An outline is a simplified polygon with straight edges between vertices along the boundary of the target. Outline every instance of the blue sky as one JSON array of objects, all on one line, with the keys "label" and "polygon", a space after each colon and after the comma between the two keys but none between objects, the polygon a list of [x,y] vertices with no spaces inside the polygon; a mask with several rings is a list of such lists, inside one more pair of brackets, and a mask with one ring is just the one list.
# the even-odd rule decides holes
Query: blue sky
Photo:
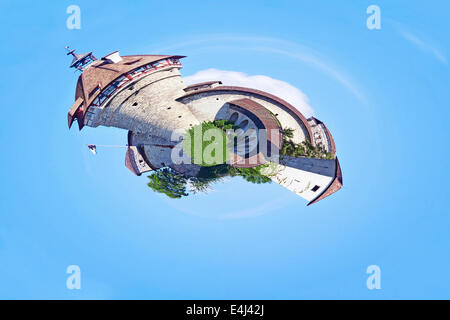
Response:
[{"label": "blue sky", "polygon": [[[355,2],[317,1],[116,1],[106,6],[95,1],[57,2],[4,1],[0,4],[2,49],[0,89],[3,104],[0,130],[1,156],[0,249],[0,298],[61,299],[367,299],[450,298],[449,187],[449,140],[450,62],[448,1],[434,1],[433,5],[418,1],[363,1]],[[170,201],[148,189],[146,176],[134,177],[124,166],[124,149],[100,149],[97,157],[88,152],[86,144],[126,144],[126,132],[115,128],[86,128],[81,132],[67,129],[67,111],[73,102],[77,74],[67,68],[70,62],[63,49],[68,44],[80,52],[91,51],[99,57],[118,49],[123,54],[184,54],[182,74],[186,76],[210,68],[243,72],[249,75],[264,75],[290,83],[306,94],[317,118],[325,122],[335,137],[345,188],[325,200],[307,208],[304,200],[275,184],[255,186],[237,178],[216,186],[213,193]],[[66,29],[66,8],[73,3],[81,7],[81,30]],[[81,267],[81,290],[66,289],[66,267],[75,264]],[[377,264],[381,269],[381,290],[366,289],[366,267]],[[381,8],[381,30],[368,30],[366,8],[373,3]]]}]

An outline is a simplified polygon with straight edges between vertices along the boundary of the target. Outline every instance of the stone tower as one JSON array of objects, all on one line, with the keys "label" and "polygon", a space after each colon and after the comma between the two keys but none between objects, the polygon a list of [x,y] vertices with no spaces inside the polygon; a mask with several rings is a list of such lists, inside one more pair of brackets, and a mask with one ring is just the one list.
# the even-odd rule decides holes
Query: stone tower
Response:
[{"label": "stone tower", "polygon": [[325,124],[315,118],[306,119],[296,108],[278,97],[262,91],[247,88],[222,85],[218,80],[187,86],[183,83],[180,73],[182,56],[158,55],[136,55],[122,56],[116,51],[98,60],[90,53],[77,55],[73,50],[67,53],[73,56],[72,66],[81,72],[76,86],[75,101],[67,114],[69,129],[76,119],[80,130],[84,127],[111,126],[128,130],[128,146],[125,159],[126,166],[137,175],[164,167],[169,167],[183,174],[192,175],[198,174],[199,166],[192,164],[176,164],[172,159],[172,153],[178,142],[176,133],[185,132],[190,128],[203,122],[223,119],[232,121],[245,132],[268,130],[276,135],[256,136],[246,140],[245,145],[239,146],[231,165],[238,167],[252,167],[274,161],[260,152],[248,153],[249,145],[254,144],[259,151],[259,145],[269,145],[274,150],[281,150],[283,143],[283,128],[290,128],[293,132],[292,141],[296,143],[308,142],[311,147],[317,147],[331,155],[331,159],[321,159],[283,156],[274,163],[275,173],[271,175],[271,179],[306,199],[310,204],[318,201],[340,189],[342,185],[342,174],[336,155],[336,147],[332,136]]}]

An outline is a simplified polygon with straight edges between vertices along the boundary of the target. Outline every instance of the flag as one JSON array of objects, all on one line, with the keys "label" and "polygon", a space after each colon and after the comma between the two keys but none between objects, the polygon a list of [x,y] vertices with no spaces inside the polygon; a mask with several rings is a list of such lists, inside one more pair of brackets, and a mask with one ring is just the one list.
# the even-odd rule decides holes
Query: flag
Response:
[{"label": "flag", "polygon": [[96,149],[96,145],[88,145],[89,150],[94,154],[97,154]]}]

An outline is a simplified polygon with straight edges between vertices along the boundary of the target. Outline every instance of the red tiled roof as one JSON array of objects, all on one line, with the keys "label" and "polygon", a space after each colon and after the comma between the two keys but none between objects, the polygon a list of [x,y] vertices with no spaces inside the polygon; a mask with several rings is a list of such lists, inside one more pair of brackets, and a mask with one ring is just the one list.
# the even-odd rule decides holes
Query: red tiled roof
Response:
[{"label": "red tiled roof", "polygon": [[85,102],[83,106],[88,107],[91,103],[99,94],[100,90],[89,96],[89,95],[100,83],[102,88],[106,87],[116,79],[122,75],[140,67],[159,60],[169,58],[182,58],[182,56],[158,55],[131,55],[127,56],[122,56],[122,61],[115,63],[109,63],[103,60],[98,60],[94,62],[79,76],[79,82],[81,78],[82,93],[77,91],[76,99],[81,94]]},{"label": "red tiled roof", "polygon": [[125,162],[125,166],[133,173],[138,176],[140,176],[140,173],[138,173],[134,159],[134,157],[132,149],[129,147],[128,146],[126,153]]},{"label": "red tiled roof", "polygon": [[256,117],[260,121],[262,126],[258,128],[265,129],[276,129],[281,130],[279,123],[271,112],[257,102],[247,98],[242,99],[234,100],[228,103],[239,108],[236,109],[242,109],[248,112]]},{"label": "red tiled roof", "polygon": [[89,67],[82,72],[78,79],[75,96],[76,101],[80,96],[83,100],[83,106],[79,108],[80,115],[76,117],[79,122],[80,130],[83,126],[83,123],[81,123],[88,108],[92,102],[101,92],[101,90],[94,91],[94,89],[100,86],[100,88],[105,88],[119,77],[133,70],[156,61],[168,58],[182,58],[185,56],[159,55],[131,55],[127,56],[122,56],[122,61],[115,63],[109,63],[104,60],[97,60],[91,63]]},{"label": "red tiled roof", "polygon": [[68,124],[69,128],[71,127],[74,120],[78,115],[80,107],[82,106],[83,100],[81,97],[78,97],[69,110],[68,115]]},{"label": "red tiled roof", "polygon": [[208,82],[203,82],[190,85],[185,88],[184,87],[184,91],[188,91],[193,90],[197,88],[199,88],[203,86],[210,86],[217,83],[218,84],[222,84],[222,82],[220,81],[206,81]]},{"label": "red tiled roof", "polygon": [[[231,106],[230,108],[245,114],[257,125],[258,129],[266,129],[268,133],[267,138],[267,144],[270,145],[271,150],[275,148],[281,149],[282,143],[282,139],[281,128],[278,122],[270,111],[258,103],[245,97],[244,99],[240,99],[229,102]],[[234,160],[232,165],[236,167],[254,167],[262,164],[266,162],[264,155],[260,152],[259,153],[248,158],[244,159],[235,154],[231,155]],[[271,130],[277,130],[277,135],[274,141],[270,140],[272,139]]]},{"label": "red tiled roof", "polygon": [[343,185],[343,181],[342,174],[339,162],[337,156],[335,160],[336,162],[336,170],[335,177],[331,184],[326,188],[322,194],[317,197],[310,202],[309,201],[308,206],[317,202],[327,197],[341,189]]}]

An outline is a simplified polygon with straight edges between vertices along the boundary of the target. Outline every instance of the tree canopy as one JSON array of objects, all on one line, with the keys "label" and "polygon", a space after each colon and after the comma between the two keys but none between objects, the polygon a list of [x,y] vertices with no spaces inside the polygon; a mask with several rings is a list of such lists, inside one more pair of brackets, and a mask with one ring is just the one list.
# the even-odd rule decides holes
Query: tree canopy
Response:
[{"label": "tree canopy", "polygon": [[157,192],[165,194],[171,198],[180,198],[188,195],[186,188],[187,179],[184,176],[169,168],[163,168],[156,171],[152,174],[147,177],[151,180],[149,181],[148,186]]}]

